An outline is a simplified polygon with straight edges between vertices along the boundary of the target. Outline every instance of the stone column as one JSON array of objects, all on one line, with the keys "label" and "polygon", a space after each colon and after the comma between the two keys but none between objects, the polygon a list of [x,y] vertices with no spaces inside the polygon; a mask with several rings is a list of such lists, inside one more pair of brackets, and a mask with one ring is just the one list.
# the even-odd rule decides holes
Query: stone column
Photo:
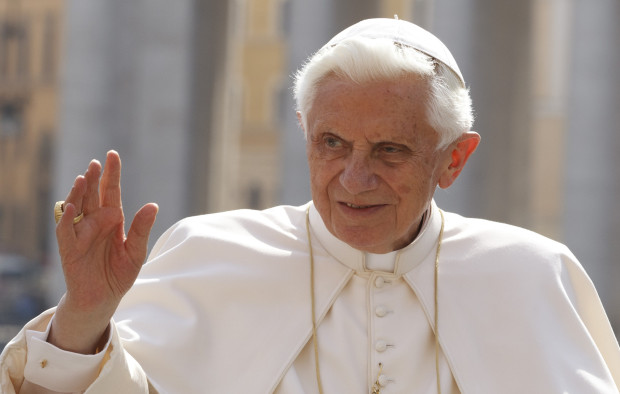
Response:
[{"label": "stone column", "polygon": [[565,169],[566,176],[564,218],[564,239],[590,274],[599,292],[617,332],[620,324],[620,290],[617,284],[620,278],[620,210],[617,205],[620,198],[620,177],[617,170],[620,165],[620,76],[618,72],[620,68],[620,2],[613,0],[603,0],[595,2],[584,0],[574,0],[574,5],[572,33],[570,37],[571,48],[568,122]]},{"label": "stone column", "polygon": [[[236,159],[236,145],[230,142],[235,136],[230,134],[232,128],[226,122],[230,120],[229,107],[237,104],[239,100],[234,98],[235,91],[230,88],[230,80],[238,76],[238,69],[229,68],[235,64],[230,58],[236,55],[231,44],[234,40],[235,31],[239,27],[229,23],[234,19],[238,2],[224,1],[193,1],[193,26],[191,56],[191,98],[187,110],[190,117],[190,136],[189,158],[185,160],[188,191],[186,202],[192,215],[216,210],[221,201],[220,195],[229,193],[233,180],[229,178],[227,183],[222,183],[235,171],[229,168]],[[222,155],[227,155],[229,159],[223,160]]]},{"label": "stone column", "polygon": [[[55,188],[53,194],[56,199],[64,199],[76,175],[83,173],[92,157],[103,160],[108,149],[117,149],[123,160],[123,201],[128,224],[141,204],[151,201],[159,203],[161,209],[152,235],[151,244],[168,227],[189,212],[185,197],[189,188],[185,177],[188,145],[188,114],[186,110],[188,96],[189,47],[191,0],[172,1],[160,0],[141,2],[82,0],[71,0],[66,2],[66,40],[61,84],[62,88]],[[52,265],[56,278],[50,301],[54,304],[65,288],[58,261]],[[50,256],[58,260],[54,241]],[[54,231],[50,223],[50,233]]]},{"label": "stone column", "polygon": [[565,158],[567,118],[567,106],[569,77],[570,35],[572,4],[563,0],[542,1],[534,2],[532,7],[531,64],[532,73],[531,78],[532,89],[530,105],[532,126],[529,131],[529,146],[531,160],[529,171],[529,205],[527,213],[529,228],[542,234],[557,240],[562,240],[562,218],[564,203]]}]

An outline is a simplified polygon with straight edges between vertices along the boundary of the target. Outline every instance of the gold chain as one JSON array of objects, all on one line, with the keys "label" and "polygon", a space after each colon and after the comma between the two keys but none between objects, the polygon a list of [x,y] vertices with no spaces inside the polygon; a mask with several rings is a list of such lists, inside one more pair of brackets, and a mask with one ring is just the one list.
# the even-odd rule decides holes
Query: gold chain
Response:
[{"label": "gold chain", "polygon": [[[318,346],[316,320],[315,306],[314,275],[314,261],[312,244],[309,221],[309,214],[310,206],[306,211],[306,226],[308,241],[310,261],[310,281],[312,325],[312,334],[315,358],[315,369],[319,394],[323,394],[322,382],[320,375],[318,352]],[[441,394],[439,367],[439,350],[438,327],[438,275],[439,259],[444,230],[444,225],[445,221],[443,213],[439,208],[441,219],[441,225],[436,252],[434,271],[434,308],[435,358],[437,393]],[[379,363],[379,370],[377,378],[372,388],[372,394],[380,394],[381,386],[379,380],[383,367],[382,363]]]}]

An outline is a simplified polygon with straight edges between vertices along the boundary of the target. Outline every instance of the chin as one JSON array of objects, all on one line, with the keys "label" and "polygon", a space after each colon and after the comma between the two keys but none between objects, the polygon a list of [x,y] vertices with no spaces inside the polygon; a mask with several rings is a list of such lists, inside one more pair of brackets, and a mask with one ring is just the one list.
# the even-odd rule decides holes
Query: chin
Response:
[{"label": "chin", "polygon": [[388,243],[384,242],[377,242],[378,236],[367,231],[362,231],[363,235],[342,233],[336,234],[336,237],[350,246],[354,248],[365,252],[374,253],[387,253],[392,251]]}]

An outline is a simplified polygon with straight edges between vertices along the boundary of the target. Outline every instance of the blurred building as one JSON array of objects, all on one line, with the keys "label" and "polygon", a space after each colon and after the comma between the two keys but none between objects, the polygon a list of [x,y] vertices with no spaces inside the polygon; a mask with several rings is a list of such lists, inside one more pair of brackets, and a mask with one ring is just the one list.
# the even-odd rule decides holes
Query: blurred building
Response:
[{"label": "blurred building", "polygon": [[58,128],[58,78],[64,8],[64,2],[60,0],[0,0],[0,252],[13,252],[35,260],[41,260],[47,247],[48,231],[47,225],[51,217],[48,202],[54,175],[53,171],[54,143]]},{"label": "blurred building", "polygon": [[[243,207],[259,209],[274,205],[278,202],[282,163],[279,156],[282,125],[280,118],[280,97],[282,92],[287,92],[289,82],[286,72],[286,61],[285,0],[253,0],[242,2],[228,2],[216,7],[198,2],[194,6],[195,35],[194,40],[194,80],[207,89],[194,90],[193,114],[195,131],[203,143],[193,146],[193,157],[201,164],[193,170],[191,182],[200,187],[193,190],[192,205],[195,212],[213,212]],[[213,27],[204,26],[203,21],[209,20],[213,23],[216,18],[220,23],[220,33],[213,32]],[[201,64],[215,63],[217,67],[206,74]],[[220,50],[214,53],[212,41],[219,41]],[[212,116],[205,116],[205,112],[210,112]]]},{"label": "blurred building", "polygon": [[[151,243],[169,226],[184,216],[244,207],[261,208],[277,204],[302,204],[310,199],[303,135],[297,124],[291,92],[291,76],[310,54],[343,28],[365,17],[393,17],[410,20],[434,32],[452,51],[470,87],[476,111],[475,130],[482,135],[482,144],[455,185],[436,195],[443,209],[528,227],[567,244],[592,276],[613,322],[620,325],[620,290],[614,285],[620,276],[620,210],[615,206],[620,195],[620,177],[615,170],[620,160],[620,3],[617,0],[524,0],[519,2],[497,2],[492,0],[237,0],[237,1],[174,0],[126,1],[126,0],[0,1],[0,22],[26,20],[25,26],[34,29],[35,21],[45,22],[29,34],[28,52],[36,51],[35,37],[42,28],[54,32],[40,57],[20,55],[17,49],[10,49],[12,62],[28,62],[31,79],[42,72],[43,59],[55,59],[60,42],[59,23],[65,30],[59,105],[55,101],[40,105],[39,121],[29,120],[32,112],[21,112],[25,102],[35,104],[53,98],[19,99],[24,93],[11,93],[7,71],[24,74],[18,63],[9,63],[3,48],[17,48],[21,39],[13,33],[0,33],[0,104],[4,123],[0,125],[0,247],[25,247],[43,254],[44,236],[27,240],[20,228],[54,233],[51,221],[52,202],[64,198],[76,175],[83,172],[91,158],[104,159],[106,150],[117,149],[124,161],[123,200],[129,218],[145,202],[154,201],[161,207]],[[53,16],[41,18],[26,5],[65,7],[62,18],[50,11]],[[57,277],[49,302],[55,303],[64,287],[57,262],[52,272]],[[38,136],[37,142],[19,145],[20,136]],[[45,142],[43,137],[58,130],[58,139]],[[53,241],[47,251],[55,256]]]}]

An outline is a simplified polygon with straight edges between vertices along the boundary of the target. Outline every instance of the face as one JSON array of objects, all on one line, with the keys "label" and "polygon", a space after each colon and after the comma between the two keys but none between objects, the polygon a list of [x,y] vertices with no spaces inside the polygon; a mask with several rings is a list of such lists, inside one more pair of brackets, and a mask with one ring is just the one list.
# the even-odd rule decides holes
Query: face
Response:
[{"label": "face", "polygon": [[422,216],[429,206],[436,187],[449,168],[452,161],[450,150],[437,151],[438,135],[427,123],[425,102],[428,88],[424,80],[412,77],[389,81],[377,81],[359,85],[333,76],[323,81],[319,87],[312,107],[307,115],[307,143],[306,148],[310,171],[313,201],[329,231],[339,239],[360,250],[375,253],[385,253],[402,248],[411,242],[418,233]]}]

